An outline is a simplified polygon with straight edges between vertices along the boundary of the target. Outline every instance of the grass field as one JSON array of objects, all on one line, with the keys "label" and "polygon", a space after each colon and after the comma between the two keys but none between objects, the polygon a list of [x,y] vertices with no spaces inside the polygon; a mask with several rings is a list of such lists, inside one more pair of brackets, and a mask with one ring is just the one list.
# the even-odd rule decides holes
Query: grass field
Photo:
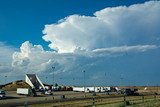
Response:
[{"label": "grass field", "polygon": [[[149,100],[151,101],[146,101],[142,103],[143,102],[135,102],[128,105],[126,106],[129,107],[160,107],[160,100],[155,100],[157,101],[153,100]],[[116,103],[114,104],[99,105],[96,105],[96,107],[125,107],[124,104],[125,103]],[[90,107],[92,107],[91,105]]]},{"label": "grass field", "polygon": [[[34,97],[20,96],[16,94],[16,91],[6,91],[7,98],[3,100],[0,100],[0,106],[11,106],[9,105],[15,106],[19,106],[24,107],[26,102],[26,106],[29,107],[91,107],[93,106],[93,102],[96,106],[97,107],[122,107],[124,106],[124,95],[120,94],[116,92],[106,93],[96,93],[96,96],[94,96],[93,95],[93,93],[85,93],[86,97],[85,99],[84,97],[84,93],[82,92],[64,91],[60,91],[56,92],[51,96],[45,95],[41,95],[38,91],[38,96],[36,97]],[[147,89],[143,89],[146,87],[144,86],[140,87],[137,87],[136,88],[140,89],[138,90],[139,96],[126,96],[125,99],[127,101],[129,101],[128,107],[160,107],[160,100],[159,102],[160,96],[160,92],[158,89],[159,87],[147,87]],[[62,95],[65,95],[65,98],[61,98]],[[93,101],[93,97],[96,99],[94,100]],[[135,87],[134,85],[133,88],[135,88]]]},{"label": "grass field", "polygon": [[[132,103],[126,106],[129,107],[160,107],[160,100],[155,101],[151,100],[153,101],[147,101],[143,103],[142,102]],[[76,103],[81,103],[81,105],[75,105],[75,102],[74,105],[70,104],[71,103],[66,103],[66,105],[64,106],[61,105],[61,106],[57,104],[58,105],[50,104],[40,104],[29,106],[27,107],[93,107],[93,105],[88,106],[84,106],[83,103],[85,102],[80,102],[82,101]],[[97,107],[125,107],[123,102],[119,103],[110,104],[100,105],[94,105]]]},{"label": "grass field", "polygon": [[[160,99],[158,95],[156,99],[154,96],[145,96],[145,98],[146,99],[142,100],[141,96],[128,96],[130,97],[126,97],[126,102],[128,103],[123,103],[125,102],[124,101],[123,97],[108,98],[96,99],[95,99],[94,103],[96,107],[125,107],[125,104],[128,106],[126,107],[160,107]],[[70,101],[59,102],[49,103],[41,104],[29,105],[26,107],[93,107],[93,99],[86,99],[86,100]]]}]

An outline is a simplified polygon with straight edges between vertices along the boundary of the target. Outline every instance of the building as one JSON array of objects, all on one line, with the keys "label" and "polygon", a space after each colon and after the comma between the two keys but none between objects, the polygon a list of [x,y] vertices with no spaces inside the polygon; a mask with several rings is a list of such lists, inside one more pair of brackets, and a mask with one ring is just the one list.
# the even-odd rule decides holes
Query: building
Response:
[{"label": "building", "polygon": [[45,89],[45,87],[41,81],[36,74],[26,74],[25,77],[25,82],[29,84],[32,88],[38,89],[42,88]]}]

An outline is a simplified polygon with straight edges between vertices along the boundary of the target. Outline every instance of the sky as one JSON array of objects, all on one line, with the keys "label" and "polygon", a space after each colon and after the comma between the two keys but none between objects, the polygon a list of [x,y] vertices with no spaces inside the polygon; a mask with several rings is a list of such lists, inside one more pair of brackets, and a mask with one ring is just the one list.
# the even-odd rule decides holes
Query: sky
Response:
[{"label": "sky", "polygon": [[[111,1],[103,0],[39,0],[1,0],[0,3],[0,74],[1,78],[0,85],[15,80],[24,79],[24,74],[29,73],[33,73],[38,74],[42,81],[51,84],[54,82],[52,80],[53,74],[57,83],[67,85],[84,85],[84,80],[86,85],[97,85],[101,86],[108,85],[155,85],[159,84],[160,66],[160,48],[159,50],[160,42],[160,1],[132,0],[133,1],[125,0],[113,0]],[[55,66],[55,70],[51,68]],[[85,74],[85,80],[83,79]]]}]

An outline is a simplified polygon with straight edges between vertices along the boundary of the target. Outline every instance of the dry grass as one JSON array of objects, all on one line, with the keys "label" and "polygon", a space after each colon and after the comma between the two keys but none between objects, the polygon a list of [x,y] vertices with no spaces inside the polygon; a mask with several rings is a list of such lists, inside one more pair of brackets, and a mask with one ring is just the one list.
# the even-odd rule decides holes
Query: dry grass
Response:
[{"label": "dry grass", "polygon": [[16,91],[18,87],[19,88],[32,88],[24,81],[14,81],[16,82],[9,83],[5,85],[2,89],[3,89],[7,91]]},{"label": "dry grass", "polygon": [[[30,105],[27,107],[91,107],[93,104],[93,100],[91,99],[86,99],[84,100],[69,101],[59,102],[50,103],[40,104]],[[124,101],[123,97],[117,97],[113,98],[105,98],[95,99],[95,103],[96,107],[124,107],[124,102],[122,101]],[[131,97],[126,97],[126,101],[128,101],[131,107],[133,106],[136,107],[136,105],[148,105],[144,103],[149,103],[150,105],[154,102],[159,102],[159,98],[158,96],[155,100],[154,96],[147,96],[146,98],[146,95],[144,101],[142,100],[142,96],[129,96]],[[155,106],[143,106],[146,107],[157,107]],[[160,103],[157,103],[157,105],[160,104]],[[142,106],[137,106],[140,107],[144,107]]]}]

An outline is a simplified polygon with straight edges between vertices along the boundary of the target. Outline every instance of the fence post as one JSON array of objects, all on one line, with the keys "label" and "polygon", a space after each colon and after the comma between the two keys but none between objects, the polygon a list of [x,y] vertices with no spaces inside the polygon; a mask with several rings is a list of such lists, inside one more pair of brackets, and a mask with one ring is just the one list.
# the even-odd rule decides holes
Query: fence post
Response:
[{"label": "fence post", "polygon": [[144,95],[142,95],[142,101],[144,104]]},{"label": "fence post", "polygon": [[155,93],[154,98],[156,101],[156,95]]},{"label": "fence post", "polygon": [[27,107],[28,103],[27,105],[27,100],[24,104],[24,107]]},{"label": "fence post", "polygon": [[124,94],[124,106],[126,107],[126,96]]},{"label": "fence post", "polygon": [[93,95],[93,107],[95,107],[95,97]]}]

